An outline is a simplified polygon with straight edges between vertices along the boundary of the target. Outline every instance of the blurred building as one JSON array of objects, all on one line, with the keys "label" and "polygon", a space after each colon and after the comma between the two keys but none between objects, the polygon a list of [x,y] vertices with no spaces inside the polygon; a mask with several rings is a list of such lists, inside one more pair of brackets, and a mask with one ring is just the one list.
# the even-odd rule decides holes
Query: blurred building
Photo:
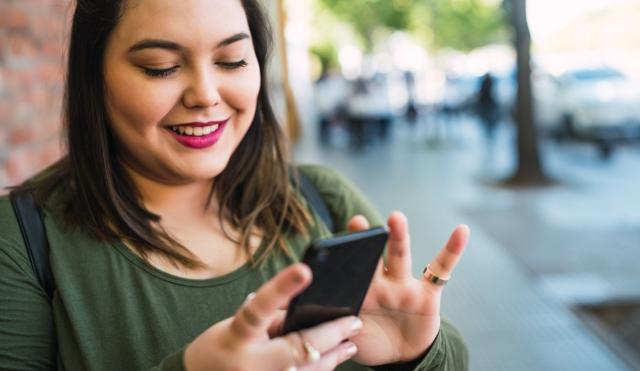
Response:
[{"label": "blurred building", "polygon": [[0,188],[20,182],[37,170],[55,161],[60,156],[60,143],[58,139],[61,126],[60,117],[63,87],[64,46],[71,0],[50,0],[30,1],[6,0],[0,2]]}]

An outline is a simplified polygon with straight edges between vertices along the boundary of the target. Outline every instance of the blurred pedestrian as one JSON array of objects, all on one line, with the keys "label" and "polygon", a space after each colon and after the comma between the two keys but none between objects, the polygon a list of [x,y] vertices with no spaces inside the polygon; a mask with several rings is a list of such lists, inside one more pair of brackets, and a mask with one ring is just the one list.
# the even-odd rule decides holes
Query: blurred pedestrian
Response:
[{"label": "blurred pedestrian", "polygon": [[404,75],[408,98],[407,101],[407,106],[405,114],[405,119],[414,130],[419,116],[416,99],[415,74],[411,71],[405,71]]},{"label": "blurred pedestrian", "polygon": [[476,104],[477,108],[477,112],[488,139],[492,140],[494,137],[499,118],[498,105],[495,95],[494,83],[494,79],[490,72],[487,72],[482,78],[477,96],[477,100]]}]

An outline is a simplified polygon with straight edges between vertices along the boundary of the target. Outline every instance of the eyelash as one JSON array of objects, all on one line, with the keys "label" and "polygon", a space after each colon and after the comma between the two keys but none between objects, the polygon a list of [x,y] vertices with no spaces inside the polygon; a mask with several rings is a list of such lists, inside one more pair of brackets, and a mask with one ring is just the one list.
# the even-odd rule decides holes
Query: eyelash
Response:
[{"label": "eyelash", "polygon": [[[144,73],[151,77],[165,78],[177,71],[180,66],[177,65],[166,69],[154,69],[142,67]],[[233,70],[247,66],[247,62],[245,60],[241,60],[236,62],[219,62],[215,64],[220,67],[227,70]]]},{"label": "eyelash", "polygon": [[143,67],[142,70],[143,68],[144,73],[151,77],[158,77],[163,78],[167,77],[176,71],[179,67],[180,66],[175,66],[165,69],[152,69]]},{"label": "eyelash", "polygon": [[233,62],[221,62],[215,63],[219,66],[224,69],[226,69],[231,70],[240,68],[245,67],[247,66],[247,62],[244,60],[239,60],[241,61]]}]

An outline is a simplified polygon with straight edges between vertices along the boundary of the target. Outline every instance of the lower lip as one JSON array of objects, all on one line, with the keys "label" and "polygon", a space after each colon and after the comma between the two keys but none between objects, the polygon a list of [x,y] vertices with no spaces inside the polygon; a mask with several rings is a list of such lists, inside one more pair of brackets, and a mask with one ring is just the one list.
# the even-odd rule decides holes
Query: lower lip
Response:
[{"label": "lower lip", "polygon": [[209,134],[200,136],[191,136],[181,135],[170,129],[168,129],[171,134],[178,142],[186,147],[194,149],[202,149],[210,147],[217,143],[220,138],[228,120],[220,123],[217,129],[213,132]]}]

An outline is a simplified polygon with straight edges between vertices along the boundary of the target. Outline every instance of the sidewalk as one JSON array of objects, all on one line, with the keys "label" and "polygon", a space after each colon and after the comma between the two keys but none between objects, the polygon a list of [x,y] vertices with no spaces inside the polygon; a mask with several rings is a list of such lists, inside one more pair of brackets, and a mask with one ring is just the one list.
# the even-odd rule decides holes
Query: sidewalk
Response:
[{"label": "sidewalk", "polygon": [[[544,284],[536,270],[550,261],[571,258],[566,254],[554,255],[544,248],[537,248],[526,241],[542,242],[532,234],[540,232],[519,224],[522,213],[513,214],[513,207],[523,198],[516,191],[492,191],[486,182],[508,166],[509,158],[497,153],[488,158],[481,139],[472,126],[463,123],[464,130],[456,136],[429,146],[419,134],[411,133],[400,127],[391,143],[368,148],[364,153],[355,153],[343,148],[322,151],[312,138],[307,138],[296,148],[296,161],[325,164],[339,171],[356,183],[384,214],[396,209],[402,210],[408,217],[411,225],[415,275],[420,274],[423,266],[432,258],[446,240],[451,230],[459,223],[467,223],[472,229],[471,243],[444,295],[443,314],[454,322],[464,335],[470,348],[472,371],[597,370],[629,370],[572,312],[566,296],[571,296],[571,290],[549,290],[559,288],[554,282]],[[576,259],[578,263],[560,262],[559,267],[568,267],[570,271],[556,270],[557,274],[572,274],[587,266],[588,259]],[[540,250],[530,254],[534,263],[525,264],[521,258],[527,249]],[[545,199],[544,191],[531,201],[537,203]],[[551,195],[565,201],[562,192]],[[540,254],[548,255],[547,259],[540,258]]]}]

